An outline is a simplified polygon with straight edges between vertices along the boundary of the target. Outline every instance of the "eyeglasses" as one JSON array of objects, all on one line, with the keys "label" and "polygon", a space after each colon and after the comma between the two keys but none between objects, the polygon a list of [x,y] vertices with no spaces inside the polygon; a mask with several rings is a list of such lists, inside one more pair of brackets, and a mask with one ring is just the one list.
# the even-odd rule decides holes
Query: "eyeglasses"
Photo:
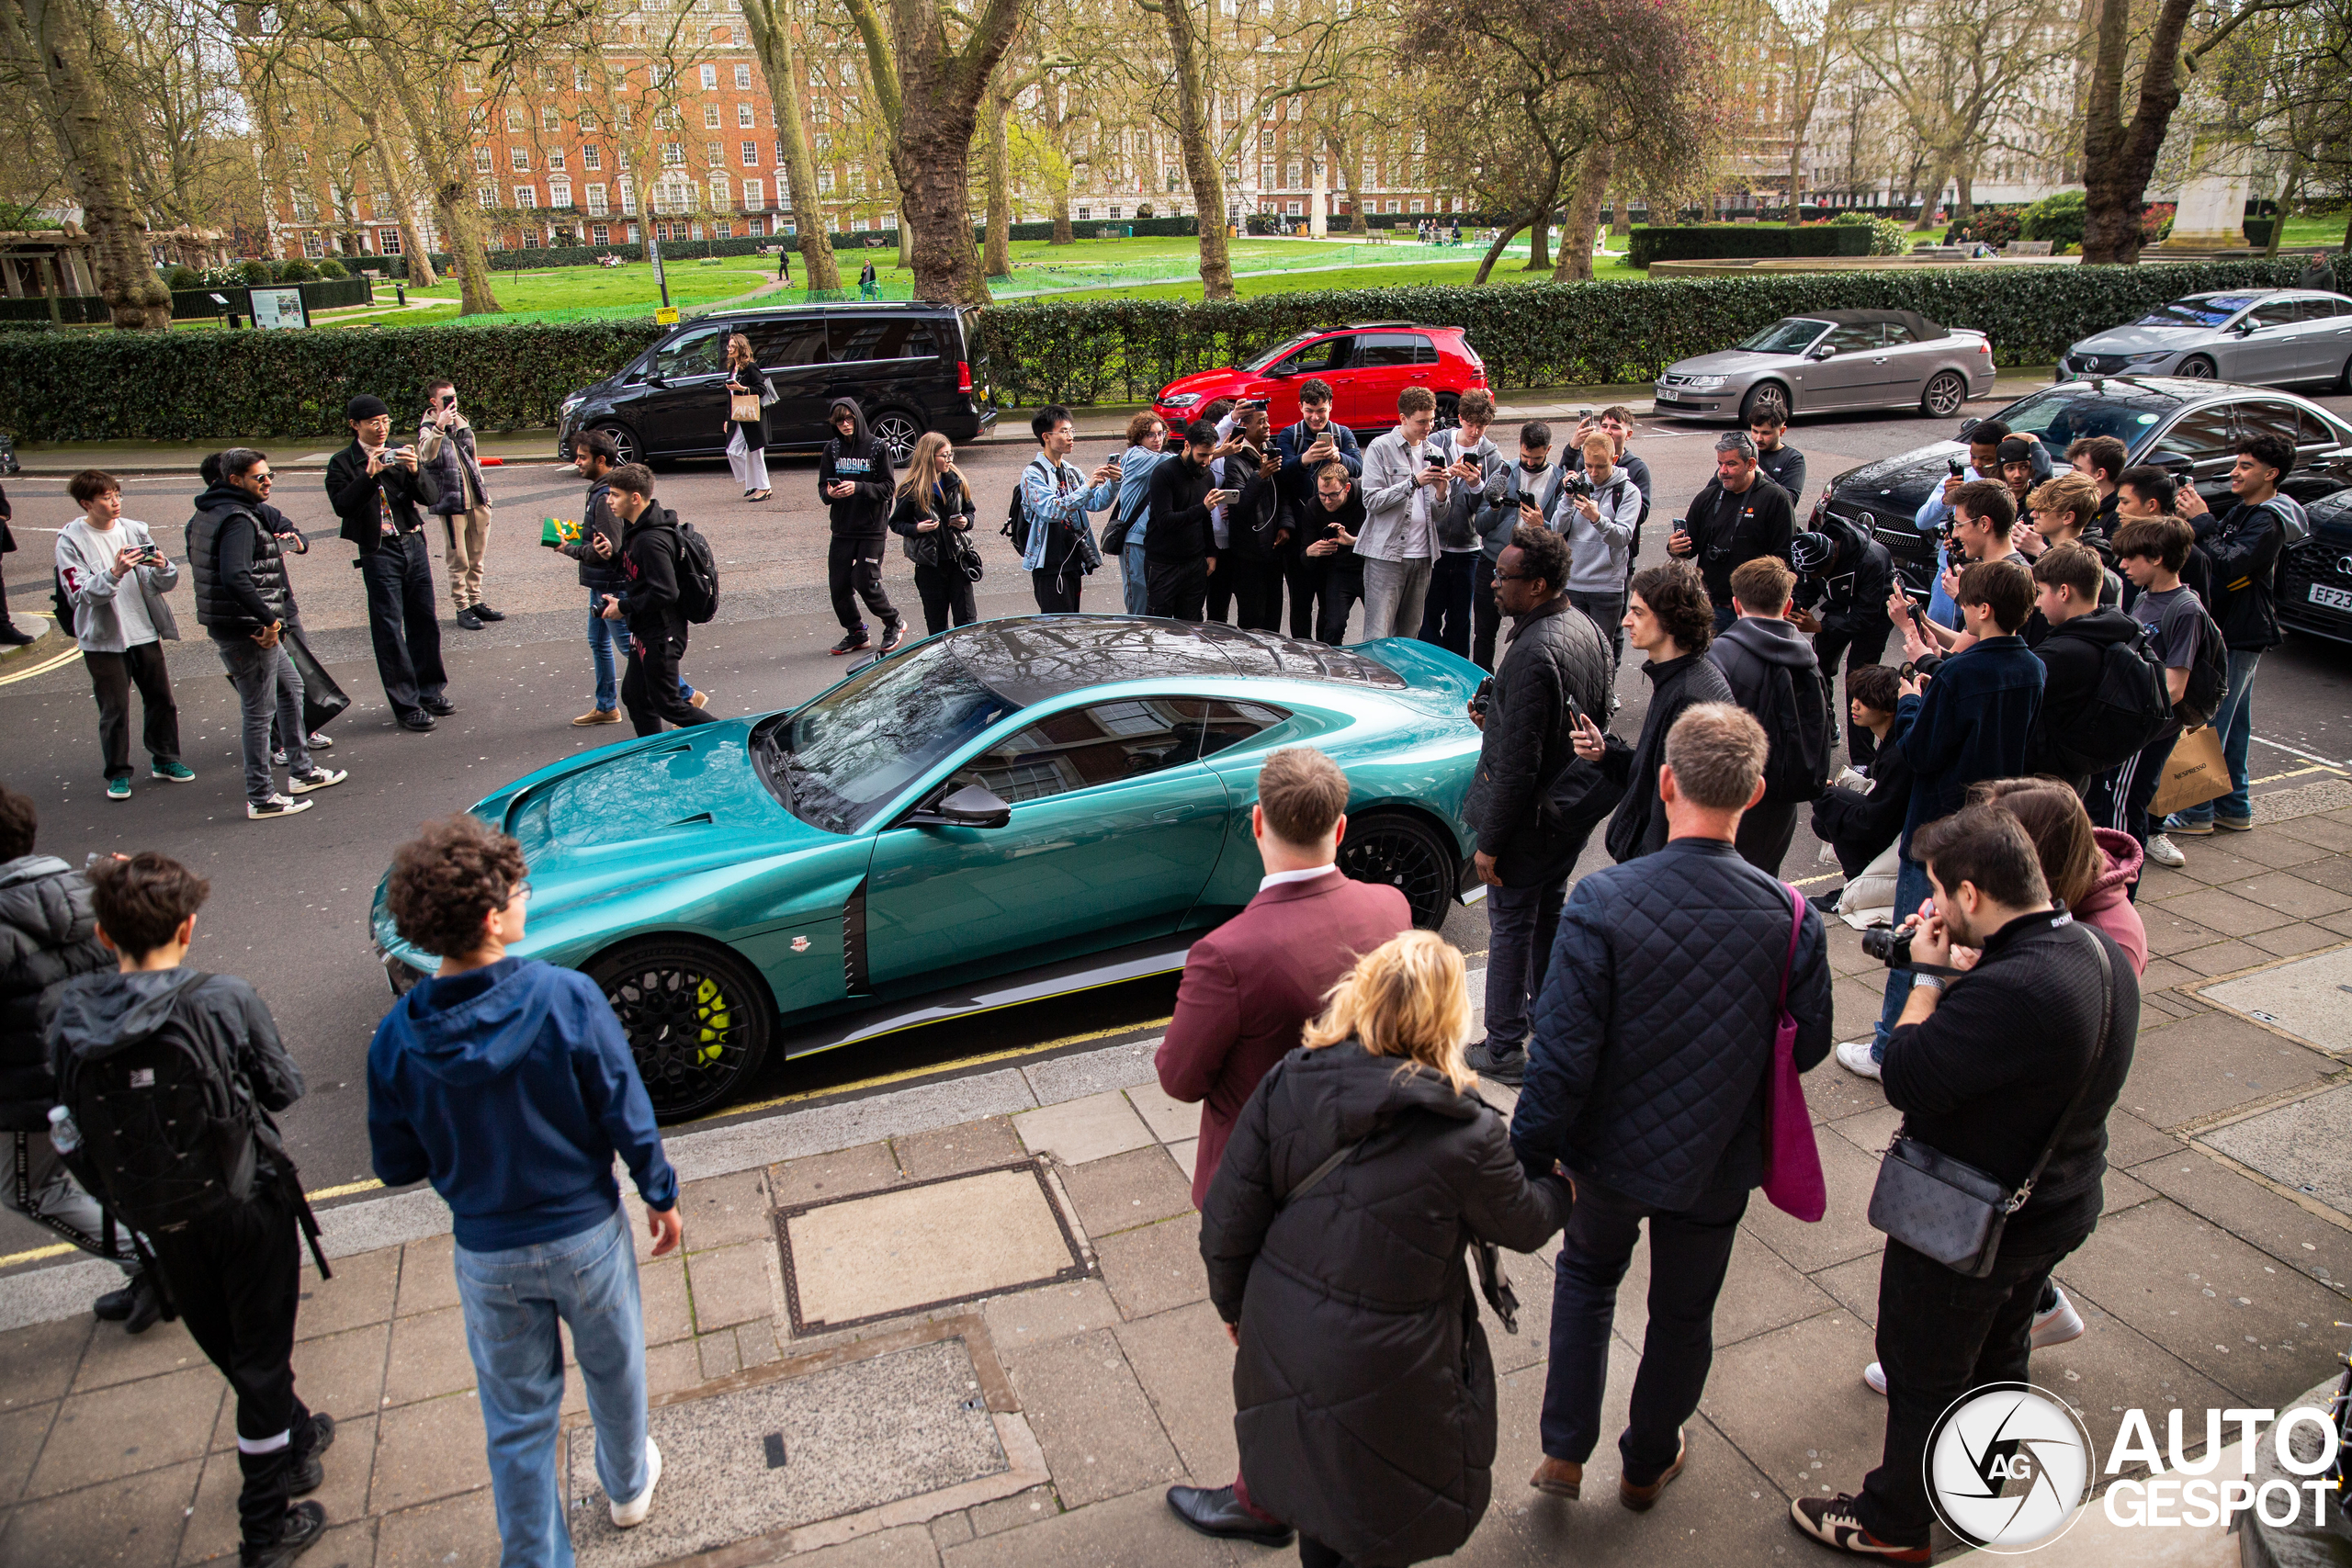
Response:
[{"label": "eyeglasses", "polygon": [[1491,582],[1498,584],[1508,582],[1540,581],[1541,578],[1523,573],[1509,573],[1496,572],[1490,579]]},{"label": "eyeglasses", "polygon": [[527,901],[532,896],[532,886],[526,880],[515,884],[510,893],[509,904],[517,901]]}]

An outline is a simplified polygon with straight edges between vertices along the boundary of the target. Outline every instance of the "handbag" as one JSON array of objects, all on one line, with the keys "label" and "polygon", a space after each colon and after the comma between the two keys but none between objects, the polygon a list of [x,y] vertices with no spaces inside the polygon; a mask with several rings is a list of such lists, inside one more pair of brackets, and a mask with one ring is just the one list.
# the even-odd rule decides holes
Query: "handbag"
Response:
[{"label": "handbag", "polygon": [[1995,1268],[2007,1219],[2026,1204],[2063,1132],[2079,1108],[2106,1051],[2112,1022],[2112,966],[2104,946],[2086,928],[2076,926],[2094,948],[2102,981],[2101,1023],[2092,1056],[2027,1179],[2012,1193],[1990,1174],[1898,1132],[1887,1148],[1869,1206],[1868,1222],[1889,1237],[1964,1276],[1984,1279]]},{"label": "handbag", "polygon": [[729,422],[741,424],[757,424],[762,420],[762,403],[758,394],[752,392],[736,392],[729,395]]},{"label": "handbag", "polygon": [[1783,885],[1792,905],[1792,929],[1781,982],[1772,1059],[1767,1069],[1763,1189],[1768,1199],[1779,1209],[1806,1223],[1819,1222],[1826,1213],[1826,1190],[1815,1133],[1793,1055],[1797,1023],[1786,1006],[1805,906],[1798,890]]}]

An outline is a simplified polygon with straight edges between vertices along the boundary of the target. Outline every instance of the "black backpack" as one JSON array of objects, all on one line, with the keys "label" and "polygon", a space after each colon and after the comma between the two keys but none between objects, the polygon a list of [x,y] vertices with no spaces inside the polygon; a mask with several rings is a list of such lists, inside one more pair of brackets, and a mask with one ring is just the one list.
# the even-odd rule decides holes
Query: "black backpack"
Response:
[{"label": "black backpack", "polygon": [[681,610],[691,624],[708,624],[716,615],[718,601],[718,579],[714,553],[705,537],[691,524],[681,520],[673,525],[678,545],[676,578]]},{"label": "black backpack", "polygon": [[2098,679],[2086,705],[2075,713],[2057,716],[2045,707],[2041,717],[2044,727],[2063,727],[2063,732],[2044,728],[2046,759],[2057,772],[2071,776],[2097,775],[2122,764],[2156,739],[2174,719],[2157,627],[2143,625],[2132,637],[2105,645]]},{"label": "black backpack", "polygon": [[1790,666],[1768,662],[1757,718],[1768,736],[1769,750],[1764,772],[1766,789],[1764,802],[1775,805],[1816,800],[1824,789],[1833,728],[1828,720],[1828,701],[1825,683],[1817,678],[1796,679]]},{"label": "black backpack", "polygon": [[2192,592],[2177,599],[2164,610],[2159,625],[2165,645],[2172,643],[2171,630],[2178,618],[2192,615],[2201,621],[2196,663],[2191,667],[2183,696],[2173,707],[2173,714],[2185,732],[2209,724],[2221,705],[2227,685],[2227,649],[2220,629],[2200,598]]},{"label": "black backpack", "polygon": [[164,1025],[145,1039],[96,1058],[66,1052],[59,1065],[58,1100],[70,1111],[83,1140],[79,1164],[97,1186],[96,1195],[113,1216],[148,1235],[194,1222],[252,1197],[259,1153],[257,1110],[239,1087],[222,1080],[175,1010]]},{"label": "black backpack", "polygon": [[1017,479],[1009,502],[1006,521],[1000,533],[1011,542],[1016,553],[1025,558],[1029,541],[1029,526],[1025,513],[1023,484]]},{"label": "black backpack", "polygon": [[66,589],[61,570],[52,568],[52,608],[58,630],[69,636],[75,635],[76,624],[75,606]]}]

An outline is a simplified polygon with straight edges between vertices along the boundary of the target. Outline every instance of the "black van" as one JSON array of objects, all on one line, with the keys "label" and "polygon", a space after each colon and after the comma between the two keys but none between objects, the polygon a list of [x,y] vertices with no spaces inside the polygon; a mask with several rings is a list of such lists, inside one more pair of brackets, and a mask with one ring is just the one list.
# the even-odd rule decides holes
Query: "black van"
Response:
[{"label": "black van", "polygon": [[595,429],[610,436],[627,462],[723,456],[727,440],[724,346],[729,333],[745,333],[780,400],[768,410],[769,451],[815,451],[831,436],[824,416],[832,399],[855,397],[873,432],[888,446],[895,465],[904,465],[920,435],[935,429],[957,443],[976,439],[995,424],[976,309],[926,302],[877,302],[714,312],[675,325],[617,373],[565,399],[559,423],[559,456],[570,461],[574,435]]}]

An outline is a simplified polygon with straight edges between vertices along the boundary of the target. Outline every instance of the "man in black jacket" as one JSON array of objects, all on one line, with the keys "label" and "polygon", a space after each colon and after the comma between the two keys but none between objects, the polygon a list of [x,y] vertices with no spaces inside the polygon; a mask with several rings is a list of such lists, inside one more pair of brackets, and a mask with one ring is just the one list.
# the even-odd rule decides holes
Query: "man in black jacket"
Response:
[{"label": "man in black jacket", "polygon": [[[627,585],[618,559],[627,527],[610,505],[609,474],[619,466],[617,447],[602,431],[591,431],[574,440],[574,470],[589,481],[580,539],[557,547],[563,555],[579,562],[579,582],[588,592],[588,634],[595,681],[592,709],[570,721],[579,727],[620,723],[617,681],[629,651],[626,625],[604,618],[604,596],[621,592]],[[697,691],[682,677],[679,682],[680,695],[698,708],[707,705],[708,693]]]},{"label": "man in black jacket", "polygon": [[[1880,662],[1892,629],[1885,604],[1894,581],[1894,567],[1889,551],[1851,522],[1826,515],[1820,531],[1802,531],[1792,536],[1790,559],[1799,577],[1792,623],[1810,636],[1833,712],[1836,708],[1835,682],[1841,656],[1846,661],[1849,699],[1854,672]],[[1857,767],[1867,766],[1873,753],[1871,733],[1858,725],[1848,725],[1848,761]]]},{"label": "man in black jacket", "polygon": [[[1815,802],[1810,823],[1815,836],[1832,847],[1844,875],[1856,877],[1899,838],[1913,786],[1913,772],[1898,748],[1877,750],[1867,770],[1867,790],[1834,784]],[[1900,700],[1900,677],[1896,669],[1872,663],[1850,671],[1848,689],[1850,723],[1878,740],[1891,732]]]},{"label": "man in black jacket", "polygon": [[[2130,1068],[2140,1007],[2132,964],[2112,940],[2054,908],[2032,842],[2014,816],[1981,804],[1914,830],[1909,852],[1928,866],[1936,914],[1914,929],[1912,956],[1939,972],[1918,972],[1885,1052],[1882,1077],[1888,1101],[1904,1114],[1904,1135],[1991,1175],[2005,1191],[2025,1186],[2047,1146],[2049,1160],[2001,1231],[1990,1273],[1972,1279],[1890,1237],[1882,1258],[1876,1340],[1889,1395],[1883,1458],[1858,1495],[1799,1496],[1792,1506],[1796,1527],[1828,1546],[1888,1561],[1928,1562],[1931,1513],[1922,1474],[1927,1441],[1939,1416],[1969,1389],[2029,1380],[2030,1329],[2053,1268],[2090,1235],[2102,1208],[2108,1117]],[[1980,950],[1965,974],[1949,969],[1954,945]]]},{"label": "man in black jacket", "polygon": [[373,650],[385,694],[402,729],[431,731],[435,718],[455,712],[446,694],[447,680],[434,606],[429,556],[419,509],[440,498],[433,470],[420,468],[415,447],[390,448],[390,412],[381,400],[364,394],[351,399],[345,412],[355,440],[329,461],[324,486],[342,524],[341,536],[355,546],[367,592]]},{"label": "man in black jacket", "polygon": [[[682,547],[673,513],[654,502],[652,475],[645,466],[631,464],[614,470],[607,479],[611,506],[627,529],[618,558],[624,591],[605,595],[603,615],[609,620],[628,622],[631,645],[619,694],[639,736],[660,733],[663,717],[683,728],[715,721],[683,695],[677,669],[687,645],[689,623],[681,605],[678,580]],[[610,559],[608,547],[599,553]]]},{"label": "man in black jacket", "polygon": [[57,1101],[45,1036],[61,988],[74,976],[114,967],[114,957],[97,939],[88,881],[60,858],[34,853],[38,814],[32,800],[0,784],[0,1127],[14,1142],[15,1163],[0,1175],[0,1202],[70,1238],[85,1250],[119,1265],[130,1277],[124,1287],[98,1297],[92,1309],[102,1321],[124,1321],[129,1333],[141,1333],[160,1317],[161,1300],[133,1261],[129,1235],[119,1229],[114,1254],[104,1251],[105,1211],[62,1164],[49,1135],[48,1111]]},{"label": "man in black jacket", "polygon": [[1589,718],[1580,721],[1575,742],[1579,758],[1600,764],[1612,784],[1624,791],[1605,831],[1605,846],[1619,864],[1665,847],[1668,828],[1657,786],[1665,741],[1675,721],[1694,703],[1732,702],[1732,693],[1719,668],[1705,657],[1713,635],[1712,607],[1695,568],[1685,562],[1668,562],[1644,569],[1632,579],[1625,621],[1630,645],[1645,655],[1645,673],[1653,687],[1637,742],[1632,747]]},{"label": "man in black jacket", "polygon": [[871,635],[856,606],[859,598],[884,624],[880,653],[886,657],[906,640],[906,620],[893,606],[881,581],[881,563],[888,538],[888,519],[894,488],[890,450],[868,430],[860,405],[852,398],[834,399],[827,418],[833,434],[820,456],[818,477],[820,495],[828,503],[831,535],[827,565],[832,608],[845,633],[830,651],[842,656],[865,649]]},{"label": "man in black jacket", "polygon": [[1794,530],[1793,508],[1787,494],[1761,473],[1754,442],[1743,432],[1722,434],[1715,443],[1716,476],[1693,497],[1667,546],[1669,555],[1696,561],[1713,607],[1716,633],[1727,630],[1736,617],[1730,578],[1733,570],[1750,560],[1769,556],[1788,560]]},{"label": "man in black jacket", "polygon": [[1209,576],[1216,565],[1212,516],[1213,505],[1233,498],[1213,488],[1210,468],[1218,441],[1214,425],[1198,420],[1184,432],[1184,451],[1154,467],[1149,479],[1149,520],[1146,539],[1149,615],[1198,623],[1204,621]]},{"label": "man in black jacket", "polygon": [[1785,413],[1766,406],[1748,421],[1748,431],[1758,452],[1758,465],[1765,476],[1788,494],[1792,509],[1800,503],[1807,472],[1804,454],[1786,442],[1787,419]]},{"label": "man in black jacket", "polygon": [[2221,706],[2211,720],[2231,774],[2232,792],[2217,799],[2172,815],[2164,825],[2165,834],[2251,830],[2253,824],[2250,793],[2251,687],[2263,653],[2282,642],[2275,608],[2276,567],[2286,542],[2290,508],[2298,525],[2304,523],[2297,502],[2278,491],[2296,460],[2296,447],[2286,436],[2267,430],[2238,441],[2230,484],[2237,503],[2216,517],[2193,485],[2182,486],[2177,504],[2195,530],[2199,547],[2211,564],[2212,589],[2207,604],[2228,648],[2228,680]]},{"label": "man in black jacket", "polygon": [[[277,534],[262,514],[273,476],[264,453],[241,446],[220,455],[220,480],[198,496],[187,529],[187,555],[198,621],[206,628],[239,695],[248,819],[267,820],[300,814],[314,804],[302,796],[343,782],[347,773],[321,766],[311,758],[303,703],[305,687],[282,642],[294,617],[291,592]],[[287,755],[289,775],[287,794],[277,791],[273,770],[272,721]]]},{"label": "man in black jacket", "polygon": [[1546,804],[1577,758],[1574,738],[1579,715],[1606,711],[1613,661],[1598,628],[1566,597],[1570,551],[1563,535],[1522,523],[1503,553],[1493,580],[1498,603],[1516,626],[1498,669],[1469,704],[1470,716],[1482,731],[1482,750],[1464,814],[1476,829],[1476,871],[1487,886],[1490,935],[1486,987],[1486,1040],[1465,1057],[1474,1070],[1505,1084],[1517,1084],[1525,1069],[1529,1004],[1541,992],[1567,881],[1596,818],[1571,824],[1546,813]]},{"label": "man in black jacket", "polygon": [[[1362,474],[1362,454],[1354,432],[1332,420],[1333,390],[1326,381],[1311,378],[1299,388],[1300,421],[1275,434],[1275,446],[1282,457],[1281,472],[1286,502],[1295,518],[1301,518],[1317,502],[1317,476],[1325,463],[1339,462],[1351,482]],[[1283,554],[1283,572],[1290,601],[1289,626],[1293,637],[1304,638],[1318,635],[1317,599],[1329,572],[1324,566],[1304,556],[1304,536],[1295,535]]]},{"label": "man in black jacket", "polygon": [[2026,752],[2026,773],[2061,777],[2079,795],[2086,794],[2092,777],[2121,763],[2122,758],[2085,758],[2072,742],[2082,737],[2081,723],[2098,698],[2109,647],[2137,637],[2142,624],[2119,608],[2101,608],[2098,600],[2106,576],[2097,553],[2082,542],[2054,544],[2040,555],[2031,568],[2038,606],[2050,629],[2032,651],[2045,668],[2043,695]]},{"label": "man in black jacket", "polygon": [[1762,796],[1766,738],[1752,717],[1727,703],[1690,707],[1668,735],[1658,784],[1672,837],[1659,852],[1584,876],[1567,905],[1537,1015],[1524,1088],[1513,1115],[1512,1143],[1530,1175],[1564,1166],[1578,1189],[1557,1268],[1541,1431],[1544,1460],[1530,1481],[1539,1492],[1574,1497],[1599,1433],[1616,1296],[1645,1218],[1651,1244],[1648,1328],[1621,1450],[1621,1501],[1645,1510],[1684,1466],[1682,1427],[1698,1406],[1713,1357],[1712,1317],[1750,1190],[1763,1180],[1765,1128],[1781,994],[1797,1026],[1792,1060],[1800,1072],[1818,1063],[1831,1047],[1832,983],[1821,917],[1782,885],[1742,861],[1735,848],[1739,815]]},{"label": "man in black jacket", "polygon": [[1352,608],[1363,597],[1363,572],[1352,547],[1364,524],[1364,510],[1360,489],[1349,469],[1337,460],[1326,461],[1316,474],[1313,497],[1295,517],[1299,531],[1290,548],[1306,568],[1310,599],[1317,608],[1313,635],[1327,646],[1341,646]]},{"label": "man in black jacket", "polygon": [[1721,669],[1736,702],[1762,724],[1771,745],[1765,795],[1742,815],[1738,841],[1740,854],[1760,869],[1776,877],[1792,839],[1799,810],[1817,798],[1826,783],[1835,727],[1827,709],[1826,691],[1810,645],[1788,617],[1795,576],[1786,562],[1768,555],[1742,564],[1732,575],[1737,622],[1716,637],[1707,656]]}]

